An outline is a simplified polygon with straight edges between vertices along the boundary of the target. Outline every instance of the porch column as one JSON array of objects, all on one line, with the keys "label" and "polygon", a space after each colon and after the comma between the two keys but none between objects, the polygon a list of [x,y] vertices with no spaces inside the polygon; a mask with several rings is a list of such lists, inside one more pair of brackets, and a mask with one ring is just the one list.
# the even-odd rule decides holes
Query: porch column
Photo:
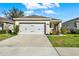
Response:
[{"label": "porch column", "polygon": [[17,21],[15,21],[15,25],[19,25],[19,22]]},{"label": "porch column", "polygon": [[58,29],[60,35],[61,32],[62,23],[61,21],[58,25]]},{"label": "porch column", "polygon": [[3,23],[3,29],[6,30],[7,26],[7,24],[5,23]]}]

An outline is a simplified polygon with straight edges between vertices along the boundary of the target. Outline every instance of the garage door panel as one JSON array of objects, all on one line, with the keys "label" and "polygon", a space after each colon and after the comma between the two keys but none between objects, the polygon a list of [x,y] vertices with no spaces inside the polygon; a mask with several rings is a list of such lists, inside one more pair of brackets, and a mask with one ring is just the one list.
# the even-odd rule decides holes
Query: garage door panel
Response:
[{"label": "garage door panel", "polygon": [[44,24],[20,24],[20,29],[19,27],[20,30],[20,34],[44,34]]}]

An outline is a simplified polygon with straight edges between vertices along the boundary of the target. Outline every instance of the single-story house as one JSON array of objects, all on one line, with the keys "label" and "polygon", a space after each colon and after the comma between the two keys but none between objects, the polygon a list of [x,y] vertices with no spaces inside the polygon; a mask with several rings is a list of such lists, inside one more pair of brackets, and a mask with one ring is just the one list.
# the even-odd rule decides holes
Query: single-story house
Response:
[{"label": "single-story house", "polygon": [[8,29],[13,30],[13,27],[14,21],[1,17],[0,18],[0,30],[4,30]]},{"label": "single-story house", "polygon": [[50,31],[57,30],[55,31],[60,31],[61,27],[61,20],[57,19],[55,19],[47,17],[42,16],[38,16],[34,15],[36,16],[26,16],[19,18],[13,18],[13,19],[15,23],[15,25],[19,25],[19,33],[17,34],[50,34],[52,32]]},{"label": "single-story house", "polygon": [[62,27],[65,27],[69,30],[79,29],[79,17],[72,19],[63,23],[62,22]]}]

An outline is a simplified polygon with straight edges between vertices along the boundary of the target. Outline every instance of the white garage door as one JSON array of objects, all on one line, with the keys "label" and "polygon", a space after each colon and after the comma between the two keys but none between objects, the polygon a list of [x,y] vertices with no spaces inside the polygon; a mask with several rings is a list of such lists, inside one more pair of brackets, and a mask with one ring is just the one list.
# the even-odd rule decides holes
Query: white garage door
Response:
[{"label": "white garage door", "polygon": [[19,30],[20,28],[19,33],[20,34],[44,34],[44,24],[20,24]]}]

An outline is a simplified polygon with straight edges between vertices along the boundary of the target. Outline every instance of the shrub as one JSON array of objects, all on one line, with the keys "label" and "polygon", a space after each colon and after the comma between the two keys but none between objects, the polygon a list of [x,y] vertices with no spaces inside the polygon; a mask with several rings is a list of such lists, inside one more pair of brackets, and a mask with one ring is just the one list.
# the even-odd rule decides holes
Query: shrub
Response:
[{"label": "shrub", "polygon": [[70,32],[70,34],[79,34],[79,29],[71,29]]},{"label": "shrub", "polygon": [[79,29],[75,29],[76,34],[79,34]]},{"label": "shrub", "polygon": [[60,32],[53,29],[50,34],[53,35],[58,35],[59,33]]},{"label": "shrub", "polygon": [[15,25],[17,26],[14,26],[14,33],[12,34],[18,34],[19,30],[19,25]]},{"label": "shrub", "polygon": [[12,34],[12,31],[10,30],[7,31],[9,32],[7,33]]},{"label": "shrub", "polygon": [[7,33],[12,34],[12,31],[10,30],[9,29],[6,33],[6,30],[0,30],[0,34],[6,34]]},{"label": "shrub", "polygon": [[68,29],[66,27],[62,27],[61,30],[62,35],[63,34],[67,34],[68,33]]},{"label": "shrub", "polygon": [[0,34],[5,34],[6,32],[6,30],[0,30]]},{"label": "shrub", "polygon": [[76,29],[70,29],[70,34],[76,34]]}]

